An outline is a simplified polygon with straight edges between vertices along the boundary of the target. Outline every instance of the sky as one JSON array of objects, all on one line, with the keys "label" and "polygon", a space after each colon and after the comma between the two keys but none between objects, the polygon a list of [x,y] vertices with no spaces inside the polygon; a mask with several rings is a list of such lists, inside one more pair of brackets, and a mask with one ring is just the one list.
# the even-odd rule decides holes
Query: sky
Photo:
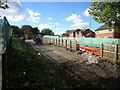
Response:
[{"label": "sky", "polygon": [[6,10],[0,9],[0,15],[2,16],[6,16],[8,20],[11,25],[16,25],[20,27],[21,29],[22,25],[31,25],[33,27],[38,27],[39,30],[41,30],[45,28],[47,28],[51,29],[54,33],[59,35],[65,33],[67,29],[68,30],[71,30],[80,28],[81,29],[86,29],[88,28],[94,31],[95,30],[103,24],[99,24],[99,23],[94,21],[92,18],[93,17],[89,15],[88,10],[91,5],[91,3],[89,2],[9,2],[8,4],[10,8]]}]

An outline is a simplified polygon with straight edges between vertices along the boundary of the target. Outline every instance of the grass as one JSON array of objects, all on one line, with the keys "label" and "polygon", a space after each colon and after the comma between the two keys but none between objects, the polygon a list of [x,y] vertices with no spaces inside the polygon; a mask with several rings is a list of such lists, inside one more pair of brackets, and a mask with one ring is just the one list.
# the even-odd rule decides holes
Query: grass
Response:
[{"label": "grass", "polygon": [[44,58],[40,56],[38,56],[36,52],[32,50],[27,46],[26,46],[24,42],[23,42],[17,38],[16,37],[12,37],[12,42],[7,49],[7,58],[8,56],[7,63],[7,79],[6,88],[10,89],[23,88],[35,88],[44,90],[44,89],[54,90],[62,88],[69,88],[72,86],[68,86],[65,81],[66,80],[61,79],[56,71],[49,67],[48,63],[47,62],[43,62]]}]

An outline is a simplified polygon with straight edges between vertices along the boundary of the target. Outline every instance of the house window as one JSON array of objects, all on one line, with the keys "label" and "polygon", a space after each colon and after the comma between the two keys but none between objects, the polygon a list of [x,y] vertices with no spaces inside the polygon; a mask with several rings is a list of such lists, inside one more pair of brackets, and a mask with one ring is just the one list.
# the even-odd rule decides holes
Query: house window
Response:
[{"label": "house window", "polygon": [[113,30],[111,29],[107,30],[110,32]]}]

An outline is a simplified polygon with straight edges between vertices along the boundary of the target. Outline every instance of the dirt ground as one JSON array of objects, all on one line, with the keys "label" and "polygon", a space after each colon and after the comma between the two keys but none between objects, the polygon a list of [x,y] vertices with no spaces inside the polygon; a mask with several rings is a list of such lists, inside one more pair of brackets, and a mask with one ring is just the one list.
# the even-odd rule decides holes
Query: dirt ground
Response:
[{"label": "dirt ground", "polygon": [[109,63],[107,60],[104,60],[102,59],[98,56],[91,55],[87,53],[82,51],[78,51],[76,52],[68,50],[65,48],[52,45],[34,44],[35,43],[31,40],[26,40],[26,43],[32,47],[36,50],[38,51],[38,55],[44,56],[46,59],[46,61],[50,63],[51,67],[52,67],[57,71],[59,72],[61,78],[63,78],[71,85],[75,88],[105,88],[109,90],[114,89],[119,89],[120,87],[120,69],[118,65]]}]

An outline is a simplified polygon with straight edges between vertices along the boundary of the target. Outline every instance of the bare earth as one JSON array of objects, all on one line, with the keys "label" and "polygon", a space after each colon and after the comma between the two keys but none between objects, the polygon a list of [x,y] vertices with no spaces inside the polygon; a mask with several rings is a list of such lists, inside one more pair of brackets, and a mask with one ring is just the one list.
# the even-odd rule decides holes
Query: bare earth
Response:
[{"label": "bare earth", "polygon": [[[36,50],[38,51],[38,55],[44,56],[46,58],[46,62],[50,63],[51,67],[52,67],[60,74],[61,78],[64,78],[68,83],[69,84],[76,88],[105,88],[109,90],[116,88],[114,89],[116,89],[120,88],[120,69],[118,65],[114,64],[114,65],[95,56],[93,56],[84,52],[81,53],[80,51],[78,52],[72,52],[68,50],[65,48],[52,45],[34,44],[35,43],[31,40],[26,40],[26,43],[32,47]],[[91,59],[91,63],[90,60],[88,59]],[[91,56],[91,58],[89,57]],[[93,61],[95,62],[92,62]]]}]

